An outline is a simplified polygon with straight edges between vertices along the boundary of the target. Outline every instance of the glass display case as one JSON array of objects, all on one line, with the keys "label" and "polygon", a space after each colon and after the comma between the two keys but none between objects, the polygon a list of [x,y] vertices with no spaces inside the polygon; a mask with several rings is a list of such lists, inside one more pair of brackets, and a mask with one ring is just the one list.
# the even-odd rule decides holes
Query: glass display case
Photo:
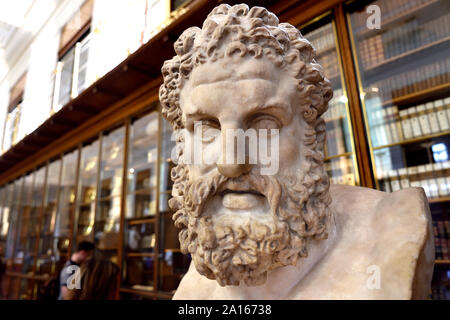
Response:
[{"label": "glass display case", "polygon": [[159,124],[159,111],[152,111],[136,118],[131,119],[129,134],[127,185],[127,193],[125,219],[125,250],[124,265],[125,275],[122,286],[142,292],[151,292],[155,290],[155,264],[156,244],[157,196],[158,175],[157,171]]},{"label": "glass display case", "polygon": [[157,177],[156,166],[158,150],[158,139],[159,131],[158,112],[154,111],[146,115],[133,121],[130,127],[128,166],[127,201],[126,218],[129,219],[153,216],[156,214],[156,195]]},{"label": "glass display case", "polygon": [[[448,235],[450,228],[449,222],[450,184],[450,165],[448,153],[450,140],[450,2],[443,0],[421,0],[412,2],[379,0],[375,2],[362,4],[354,3],[349,5],[347,18],[350,29],[360,88],[360,94],[363,105],[367,136],[369,142],[376,188],[390,193],[408,187],[422,187],[429,200],[433,221],[436,255],[435,273],[432,298],[439,298],[440,293],[449,291],[435,278],[448,272],[450,263]],[[368,28],[366,23],[367,15],[366,9],[368,4],[377,4],[382,12],[381,29]],[[446,282],[448,287],[448,276]]]},{"label": "glass display case", "polygon": [[32,207],[32,202],[33,184],[35,175],[31,173],[24,177],[23,189],[21,193],[21,198],[19,204],[19,209],[18,213],[19,217],[19,221],[14,252],[13,270],[15,272],[31,274],[31,268],[34,258],[31,254],[33,254],[33,251],[30,252],[30,245],[34,242],[36,235],[37,212]]},{"label": "glass display case", "polygon": [[349,113],[348,99],[343,79],[342,62],[339,54],[335,23],[331,14],[329,14],[318,20],[316,19],[300,28],[303,36],[310,41],[316,51],[316,61],[321,64],[324,70],[325,77],[329,79],[332,85],[333,91],[333,98],[329,103],[329,107],[323,116],[326,123],[327,137],[325,148],[325,167],[331,178],[331,183],[342,184],[355,185],[359,184],[358,168],[354,152],[354,142],[351,123]]},{"label": "glass display case", "polygon": [[42,214],[40,222],[38,252],[37,250],[36,274],[41,275],[49,275],[55,271],[55,265],[57,254],[57,249],[55,246],[54,239],[55,227],[57,216],[57,204],[59,184],[61,169],[61,160],[56,160],[48,165],[48,168],[46,182],[44,190],[45,198],[43,203]]},{"label": "glass display case", "polygon": [[95,230],[95,237],[97,249],[102,251],[103,254],[111,257],[112,261],[117,263],[117,252],[119,244],[120,219],[123,170],[125,129],[123,126],[110,132],[105,133],[102,137],[100,178],[98,196],[98,206],[96,215]]},{"label": "glass display case", "polygon": [[76,207],[75,203],[76,187],[79,152],[78,149],[64,155],[62,159],[60,182],[58,188],[58,208],[55,225],[54,240],[54,247],[56,248],[57,260],[58,262],[62,259],[68,258],[71,232],[72,232],[71,219],[75,212]]},{"label": "glass display case", "polygon": [[12,191],[13,184],[9,184],[1,189],[1,197],[2,201],[1,208],[0,233],[1,242],[2,248],[2,255],[6,255],[6,241],[8,233],[10,216],[10,210],[9,206],[10,200],[12,193],[11,189]]},{"label": "glass display case", "polygon": [[23,184],[24,177],[16,180],[8,186],[9,190],[10,196],[7,206],[5,210],[9,211],[9,222],[8,233],[6,243],[5,258],[12,259],[14,250],[15,241],[19,226],[19,206]]},{"label": "glass display case", "polygon": [[180,250],[180,246],[178,238],[178,229],[176,229],[172,220],[173,211],[168,207],[168,200],[171,196],[172,186],[172,181],[170,177],[170,172],[174,165],[172,158],[175,154],[175,140],[172,134],[172,128],[169,122],[162,118],[160,165],[160,181],[159,185],[160,191],[159,211],[160,217],[160,244],[159,275],[159,286],[161,291],[166,291],[172,293],[176,290],[182,277],[187,272],[191,260],[189,255],[182,254]]},{"label": "glass display case", "polygon": [[83,146],[81,150],[78,183],[77,212],[77,219],[74,245],[82,241],[87,241],[94,242],[94,234],[95,212],[97,192],[97,182],[99,151],[99,141],[96,140]]},{"label": "glass display case", "polygon": [[402,2],[395,3],[384,0],[376,2],[388,13],[383,19],[381,29],[367,29],[365,22],[366,13],[364,7],[355,7],[349,16],[354,46],[354,55],[358,62],[361,95],[365,111],[365,118],[377,186],[380,190],[393,191],[412,186],[422,186],[429,199],[434,201],[447,195],[446,169],[448,163],[450,100],[449,92],[450,84],[449,68],[450,64],[450,30],[448,26],[448,3],[444,1],[417,0],[415,5],[407,5]]}]

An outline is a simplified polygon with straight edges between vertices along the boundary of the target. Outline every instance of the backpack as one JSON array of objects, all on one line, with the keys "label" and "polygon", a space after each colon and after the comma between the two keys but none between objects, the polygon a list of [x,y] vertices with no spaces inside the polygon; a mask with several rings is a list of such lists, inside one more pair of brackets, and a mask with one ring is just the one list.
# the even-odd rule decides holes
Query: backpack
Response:
[{"label": "backpack", "polygon": [[53,276],[46,281],[42,287],[40,287],[37,296],[37,300],[57,300],[59,296],[60,288],[60,280],[59,276]]}]

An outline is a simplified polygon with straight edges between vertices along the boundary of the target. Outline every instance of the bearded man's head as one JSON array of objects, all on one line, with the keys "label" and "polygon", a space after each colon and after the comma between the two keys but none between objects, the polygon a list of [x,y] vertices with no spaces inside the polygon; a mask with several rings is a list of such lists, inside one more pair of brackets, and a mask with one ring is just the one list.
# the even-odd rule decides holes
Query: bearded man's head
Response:
[{"label": "bearded man's head", "polygon": [[[329,179],[323,166],[325,134],[325,122],[320,116],[326,111],[332,92],[330,83],[323,75],[322,67],[315,62],[315,50],[296,28],[286,23],[280,23],[275,15],[260,7],[250,8],[245,4],[232,6],[222,4],[211,12],[201,28],[193,27],[186,30],[174,44],[176,56],[165,62],[162,71],[165,83],[159,88],[163,114],[171,123],[176,133],[178,165],[172,169],[171,176],[174,183],[170,205],[175,212],[173,217],[176,227],[181,228],[179,235],[182,252],[191,254],[197,271],[210,279],[216,279],[220,285],[261,285],[266,281],[268,271],[284,266],[295,265],[299,258],[307,257],[308,242],[326,238],[330,219]],[[228,164],[221,161],[224,153],[222,142],[228,130],[278,130],[279,148],[271,157],[278,156],[279,170],[275,175],[262,175],[259,171],[263,165],[259,163]],[[201,148],[204,162],[193,164],[187,161],[186,150],[191,150],[196,121],[202,124]]]}]

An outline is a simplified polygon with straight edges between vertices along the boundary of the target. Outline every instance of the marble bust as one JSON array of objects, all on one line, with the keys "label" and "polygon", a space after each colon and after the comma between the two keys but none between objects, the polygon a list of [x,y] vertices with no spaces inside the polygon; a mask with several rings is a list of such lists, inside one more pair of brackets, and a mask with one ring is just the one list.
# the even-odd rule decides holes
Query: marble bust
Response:
[{"label": "marble bust", "polygon": [[[162,71],[165,83],[159,88],[163,114],[173,125],[177,146],[177,164],[170,173],[174,184],[169,206],[175,211],[173,219],[177,228],[182,252],[191,254],[192,262],[173,299],[428,299],[434,260],[434,251],[430,212],[426,196],[420,187],[387,193],[366,188],[330,184],[324,165],[325,123],[321,116],[327,110],[333,89],[315,60],[315,50],[296,28],[286,23],[280,23],[277,17],[264,8],[221,4],[210,13],[201,28],[193,27],[186,30],[174,44],[176,56],[165,62]],[[276,162],[276,172],[261,174],[268,164],[251,157],[249,149],[262,141],[278,148],[271,150],[270,159]],[[257,143],[249,143],[249,148],[235,148],[229,132],[246,132],[251,129],[258,133]],[[192,153],[201,152],[200,161],[192,161]],[[243,140],[250,141],[249,135]]]}]

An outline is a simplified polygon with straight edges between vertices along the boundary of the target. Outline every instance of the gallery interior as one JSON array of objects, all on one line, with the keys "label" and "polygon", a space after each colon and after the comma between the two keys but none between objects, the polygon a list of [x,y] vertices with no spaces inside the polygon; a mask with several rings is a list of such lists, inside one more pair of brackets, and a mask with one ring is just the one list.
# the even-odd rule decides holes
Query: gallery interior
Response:
[{"label": "gallery interior", "polygon": [[[189,26],[200,26],[210,11],[224,1],[216,0],[77,0],[41,1],[25,0],[0,11],[0,257],[5,268],[0,281],[0,299],[39,299],[48,280],[58,274],[81,241],[95,242],[95,254],[115,263],[120,268],[114,298],[124,300],[171,299],[191,261],[190,255],[182,253],[168,203],[172,189],[170,174],[175,143],[170,123],[162,117],[158,96],[163,62],[174,55],[173,43]],[[443,0],[301,0],[245,1],[249,6],[260,5],[275,13],[282,22],[288,22],[298,28],[316,49],[316,57],[333,87],[334,95],[324,116],[327,130],[325,164],[332,183],[360,186],[390,192],[411,187],[422,187],[427,195],[433,222],[435,260],[430,299],[450,301],[450,2]],[[370,19],[374,4],[380,9],[380,26]],[[244,1],[226,1],[230,6]]]}]

